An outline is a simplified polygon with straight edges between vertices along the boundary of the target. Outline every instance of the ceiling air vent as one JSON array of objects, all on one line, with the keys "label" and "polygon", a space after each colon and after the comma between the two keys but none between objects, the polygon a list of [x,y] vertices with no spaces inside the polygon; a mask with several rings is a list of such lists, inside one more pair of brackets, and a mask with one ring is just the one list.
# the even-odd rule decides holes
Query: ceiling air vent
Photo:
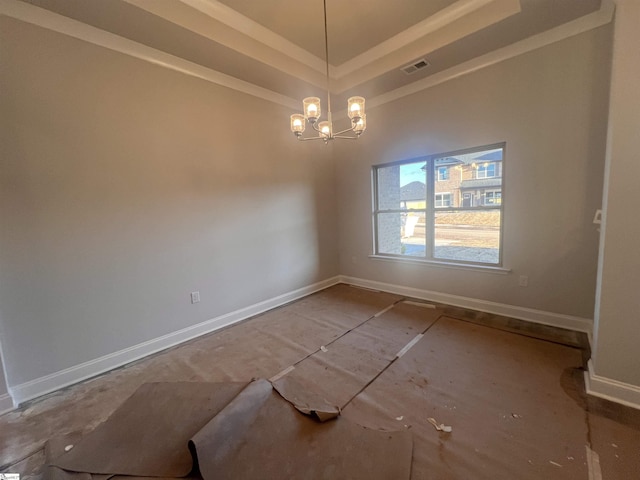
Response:
[{"label": "ceiling air vent", "polygon": [[401,69],[405,74],[409,75],[413,74],[429,65],[429,62],[425,59],[423,58],[401,68]]}]

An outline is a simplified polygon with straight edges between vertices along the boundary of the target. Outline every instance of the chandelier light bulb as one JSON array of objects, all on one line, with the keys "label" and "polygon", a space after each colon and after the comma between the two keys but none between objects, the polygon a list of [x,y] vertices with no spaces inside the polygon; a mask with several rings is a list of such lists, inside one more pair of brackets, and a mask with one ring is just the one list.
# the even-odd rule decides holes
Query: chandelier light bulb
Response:
[{"label": "chandelier light bulb", "polygon": [[317,121],[321,114],[320,102],[320,98],[316,97],[308,97],[303,100],[303,104],[304,114],[306,118],[309,122],[313,124]]},{"label": "chandelier light bulb", "polygon": [[300,114],[291,115],[291,130],[296,136],[300,136],[304,132],[305,128],[305,120],[304,115]]},{"label": "chandelier light bulb", "polygon": [[366,114],[361,114],[363,115],[356,120],[358,121],[354,121],[353,130],[358,136],[366,129]]},{"label": "chandelier light bulb", "polygon": [[329,137],[330,135],[331,137],[331,126],[329,122],[327,121],[323,121],[318,124],[318,128],[321,135]]},{"label": "chandelier light bulb", "polygon": [[352,120],[356,120],[364,115],[365,111],[365,98],[356,96],[348,98],[348,115]]}]

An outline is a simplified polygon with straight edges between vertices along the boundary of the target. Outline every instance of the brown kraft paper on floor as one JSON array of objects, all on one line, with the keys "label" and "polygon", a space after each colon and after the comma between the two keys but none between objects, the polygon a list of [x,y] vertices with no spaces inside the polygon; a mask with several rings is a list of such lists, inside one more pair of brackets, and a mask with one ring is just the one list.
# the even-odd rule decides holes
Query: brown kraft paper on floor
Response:
[{"label": "brown kraft paper on floor", "polygon": [[66,470],[104,474],[165,477],[183,477],[189,474],[193,467],[192,457],[188,447],[189,439],[241,392],[247,383],[211,383],[177,382],[173,383],[152,383],[143,385],[113,413],[109,419],[88,434],[76,445],[53,462],[56,466]]},{"label": "brown kraft paper on floor", "polygon": [[435,322],[441,312],[400,302],[384,313],[369,320],[299,363],[289,373],[273,382],[274,388],[295,405],[305,408],[311,406],[315,400],[322,399],[324,407],[337,407],[338,411],[351,401],[363,388],[393,362],[400,351]]},{"label": "brown kraft paper on floor", "polygon": [[412,440],[409,431],[383,432],[371,430],[340,418],[321,423],[296,411],[292,405],[277,394],[266,379],[252,383],[226,408],[192,439],[204,479],[269,479],[273,478],[310,479],[327,479],[344,478],[369,480],[410,479]]},{"label": "brown kraft paper on floor", "polygon": [[[577,349],[448,318],[442,317],[415,346],[343,410],[343,417],[373,428],[392,429],[405,426],[414,434],[413,478],[441,480],[533,480],[588,479],[584,447],[588,441],[584,410],[562,389],[561,378],[563,370],[581,365],[581,354]],[[427,419],[452,427],[450,434],[437,430]]]},{"label": "brown kraft paper on floor", "polygon": [[[335,478],[358,478],[370,480],[410,479],[412,440],[410,432],[382,432],[365,428],[343,419],[321,423],[297,411],[275,391],[267,380],[258,380],[249,384],[229,383],[206,384],[189,382],[145,384],[106,421],[82,439],[65,437],[52,440],[47,447],[54,458],[47,470],[47,477],[56,480],[105,480],[113,474],[112,480],[141,480],[145,477],[183,477],[200,472],[205,480],[225,479],[304,478],[314,479]],[[68,441],[74,442],[69,450],[62,445]]]}]

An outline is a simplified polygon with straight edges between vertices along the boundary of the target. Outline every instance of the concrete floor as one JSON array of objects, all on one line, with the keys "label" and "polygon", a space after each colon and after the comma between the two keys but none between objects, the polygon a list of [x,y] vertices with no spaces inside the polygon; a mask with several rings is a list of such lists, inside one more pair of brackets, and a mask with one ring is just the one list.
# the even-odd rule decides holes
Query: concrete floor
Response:
[{"label": "concrete floor", "polygon": [[[395,295],[364,290],[344,285],[339,285],[319,293],[220,331],[207,335],[87,381],[64,389],[27,403],[16,410],[0,417],[0,472],[20,473],[23,479],[40,476],[44,460],[44,444],[50,437],[74,432],[83,433],[89,432],[102,422],[142,384],[148,382],[197,381],[246,381],[251,378],[269,378],[308,355],[322,345],[326,345],[402,297]],[[585,397],[583,388],[567,390],[584,408],[592,448],[599,453],[605,480],[627,477],[628,472],[640,471],[640,412],[607,402]],[[578,333],[529,323],[499,316],[440,305],[443,312],[451,317],[517,334],[570,346],[582,350],[584,359],[589,357],[587,337]],[[580,372],[574,372],[574,382],[582,382]],[[291,341],[290,335],[296,335],[296,342]]]}]

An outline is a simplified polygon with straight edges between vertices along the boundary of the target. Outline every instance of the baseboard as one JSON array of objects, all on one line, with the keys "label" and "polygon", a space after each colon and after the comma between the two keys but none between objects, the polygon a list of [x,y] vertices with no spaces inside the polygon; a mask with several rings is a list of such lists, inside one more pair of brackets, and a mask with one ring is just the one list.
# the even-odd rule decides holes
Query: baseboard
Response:
[{"label": "baseboard", "polygon": [[592,320],[584,318],[511,305],[438,292],[391,284],[347,276],[340,276],[342,282],[354,285],[425,300],[437,302],[459,307],[500,315],[532,322],[591,334],[593,324]]},{"label": "baseboard", "polygon": [[595,373],[592,360],[588,360],[588,371],[584,373],[585,381],[585,388],[587,394],[611,401],[640,410],[640,387],[600,376]]},{"label": "baseboard", "polygon": [[[103,373],[195,338],[233,324],[259,314],[339,283],[341,278],[337,276],[272,298],[203,322],[142,343],[54,373],[22,384],[10,387],[9,391],[13,401],[11,406],[19,404]],[[3,404],[0,396],[0,408]]]},{"label": "baseboard", "polygon": [[14,404],[12,398],[9,394],[2,394],[4,395],[0,395],[0,415],[1,415],[10,411],[14,409]]}]

